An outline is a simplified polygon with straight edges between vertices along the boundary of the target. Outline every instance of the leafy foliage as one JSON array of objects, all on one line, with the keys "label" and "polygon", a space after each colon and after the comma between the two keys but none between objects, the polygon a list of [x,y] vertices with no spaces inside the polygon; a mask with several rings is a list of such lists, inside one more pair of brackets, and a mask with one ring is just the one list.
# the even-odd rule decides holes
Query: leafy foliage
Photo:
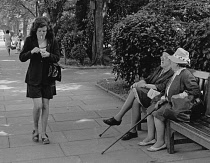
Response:
[{"label": "leafy foliage", "polygon": [[191,61],[191,67],[197,69],[206,71],[210,71],[209,39],[210,33],[209,34],[210,22],[209,24],[210,9],[209,0],[166,0],[151,0],[149,4],[143,7],[138,14],[128,16],[116,25],[112,31],[112,44],[114,52],[113,54],[114,58],[114,67],[113,72],[117,74],[117,77],[120,77],[124,79],[130,84],[134,81],[136,75],[143,76],[149,74],[152,69],[157,66],[162,49],[166,48],[170,48],[175,51],[177,47],[182,47],[190,52]]},{"label": "leafy foliage", "polygon": [[210,18],[207,18],[199,22],[194,23],[190,23],[185,32],[185,36],[182,41],[182,46],[190,52],[191,63],[191,67],[198,70],[206,71],[210,72]]},{"label": "leafy foliage", "polygon": [[87,56],[86,55],[86,51],[84,45],[81,43],[77,43],[79,44],[75,44],[71,51],[72,57],[80,62],[81,65],[85,64],[84,63],[84,61]]},{"label": "leafy foliage", "polygon": [[159,58],[164,48],[170,48],[174,50],[179,46],[180,40],[182,36],[181,33],[176,27],[177,22],[174,21],[165,16],[161,15],[151,14],[143,10],[136,14],[126,17],[124,20],[117,24],[113,30],[112,40],[112,44],[114,52],[113,55],[114,59],[113,61],[114,67],[113,71],[117,76],[122,78],[126,80],[130,84],[132,84],[137,76],[141,77],[142,76],[148,75],[150,71],[160,63]]},{"label": "leafy foliage", "polygon": [[209,0],[151,0],[149,4],[143,8],[146,10],[157,14],[161,14],[166,15],[169,17],[174,18],[183,22],[189,22],[200,21],[201,19],[208,18],[210,15],[210,11]]},{"label": "leafy foliage", "polygon": [[84,61],[85,58],[87,57],[85,43],[85,39],[82,31],[78,32],[67,32],[64,36],[61,43],[64,48],[65,48],[66,58],[76,59],[77,60],[83,65]]}]

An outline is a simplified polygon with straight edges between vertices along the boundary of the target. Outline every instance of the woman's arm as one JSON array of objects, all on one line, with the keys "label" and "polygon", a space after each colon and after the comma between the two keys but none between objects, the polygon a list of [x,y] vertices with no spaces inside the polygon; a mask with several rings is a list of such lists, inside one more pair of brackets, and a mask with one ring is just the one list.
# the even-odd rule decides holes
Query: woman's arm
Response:
[{"label": "woman's arm", "polygon": [[30,50],[31,44],[31,40],[28,36],[25,41],[21,52],[20,53],[19,58],[21,62],[25,62],[32,57],[31,48]]},{"label": "woman's arm", "polygon": [[57,40],[54,40],[52,45],[50,46],[52,46],[49,58],[50,62],[57,63],[60,59],[60,50]]},{"label": "woman's arm", "polygon": [[184,74],[182,78],[182,79],[184,83],[185,89],[186,89],[185,92],[189,95],[193,95],[195,97],[199,97],[201,95],[201,91],[195,77],[193,76],[189,70],[185,70]]}]

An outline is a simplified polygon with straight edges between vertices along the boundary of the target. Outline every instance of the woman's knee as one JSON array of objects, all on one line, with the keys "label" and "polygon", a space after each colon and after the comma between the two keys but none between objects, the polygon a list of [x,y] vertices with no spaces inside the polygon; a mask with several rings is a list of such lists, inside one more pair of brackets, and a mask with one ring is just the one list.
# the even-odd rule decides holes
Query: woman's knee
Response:
[{"label": "woman's knee", "polygon": [[42,105],[42,109],[49,109],[49,99],[43,99]]}]

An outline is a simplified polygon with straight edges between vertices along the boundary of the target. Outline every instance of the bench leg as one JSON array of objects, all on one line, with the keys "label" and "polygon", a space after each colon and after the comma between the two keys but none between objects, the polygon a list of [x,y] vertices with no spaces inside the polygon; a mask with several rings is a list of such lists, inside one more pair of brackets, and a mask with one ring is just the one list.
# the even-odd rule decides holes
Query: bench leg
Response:
[{"label": "bench leg", "polygon": [[166,123],[166,138],[167,150],[169,154],[173,154],[174,152],[174,131],[173,133],[170,127],[170,120],[167,120]]}]

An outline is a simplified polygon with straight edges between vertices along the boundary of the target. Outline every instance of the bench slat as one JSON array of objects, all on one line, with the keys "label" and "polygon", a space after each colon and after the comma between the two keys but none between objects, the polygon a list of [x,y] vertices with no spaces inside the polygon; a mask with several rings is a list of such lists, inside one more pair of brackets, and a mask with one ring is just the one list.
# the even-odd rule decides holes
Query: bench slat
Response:
[{"label": "bench slat", "polygon": [[174,153],[174,143],[180,143],[179,140],[174,140],[174,131],[175,131],[181,134],[208,149],[210,149],[210,73],[208,72],[204,72],[191,69],[189,69],[196,78],[200,88],[203,94],[204,102],[204,103],[206,107],[206,112],[205,116],[198,120],[197,121],[188,123],[176,122],[172,120],[167,120],[166,125],[166,131],[167,149],[170,154]]},{"label": "bench slat", "polygon": [[179,123],[172,121],[170,121],[170,125],[171,129],[175,130],[176,131],[189,138],[195,142],[207,148],[208,149],[210,149],[210,137],[208,136],[203,132],[193,127],[188,124],[184,123]]},{"label": "bench slat", "polygon": [[206,126],[205,125],[205,124],[201,122],[202,123],[192,123],[188,124],[193,127],[194,127],[194,128],[199,130],[205,134],[210,137],[210,128]]}]

